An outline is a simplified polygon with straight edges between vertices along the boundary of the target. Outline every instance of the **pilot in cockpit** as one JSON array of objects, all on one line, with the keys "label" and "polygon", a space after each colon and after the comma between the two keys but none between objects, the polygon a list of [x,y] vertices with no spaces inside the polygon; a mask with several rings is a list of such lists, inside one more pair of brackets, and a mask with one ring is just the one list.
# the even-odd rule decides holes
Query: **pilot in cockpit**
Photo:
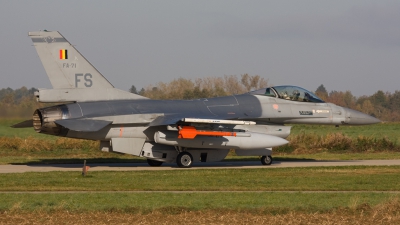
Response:
[{"label": "pilot in cockpit", "polygon": [[299,101],[300,92],[298,90],[294,90],[293,93],[293,95],[292,100],[295,101]]},{"label": "pilot in cockpit", "polygon": [[270,97],[276,97],[287,100],[296,101],[307,102],[324,103],[324,101],[320,99],[315,95],[313,93],[306,90],[302,88],[294,86],[276,86],[272,87],[269,87],[265,89],[262,89],[251,92],[250,93],[254,95],[258,95],[258,94]]},{"label": "pilot in cockpit", "polygon": [[290,100],[290,96],[288,95],[287,91],[283,91],[285,92],[281,92],[280,95],[282,99]]}]

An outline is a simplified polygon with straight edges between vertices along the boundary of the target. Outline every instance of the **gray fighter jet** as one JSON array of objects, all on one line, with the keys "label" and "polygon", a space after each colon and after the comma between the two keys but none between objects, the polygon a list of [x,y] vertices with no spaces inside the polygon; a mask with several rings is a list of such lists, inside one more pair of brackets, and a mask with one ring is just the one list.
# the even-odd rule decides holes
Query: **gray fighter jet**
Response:
[{"label": "gray fighter jet", "polygon": [[117,89],[70,44],[58,31],[46,31],[28,32],[54,89],[40,89],[35,94],[39,102],[52,103],[65,103],[45,108],[37,109],[33,115],[33,119],[13,126],[14,127],[33,127],[36,132],[46,134],[72,138],[98,140],[102,151],[125,153],[146,158],[150,166],[159,166],[164,162],[176,162],[179,167],[189,167],[195,162],[219,161],[225,158],[230,149],[234,149],[238,156],[260,155],[262,164],[267,165],[272,163],[272,147],[280,146],[289,142],[285,139],[290,133],[291,127],[283,124],[320,124],[343,125],[362,125],[378,123],[378,119],[357,111],[324,102],[311,92],[297,86],[277,86],[265,88],[244,94],[231,96],[190,100],[153,100]]}]

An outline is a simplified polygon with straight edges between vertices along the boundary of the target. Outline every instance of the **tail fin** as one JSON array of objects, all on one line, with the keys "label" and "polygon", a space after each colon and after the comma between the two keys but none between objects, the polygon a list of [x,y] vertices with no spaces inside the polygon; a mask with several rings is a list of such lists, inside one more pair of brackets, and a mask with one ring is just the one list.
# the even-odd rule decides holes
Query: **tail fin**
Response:
[{"label": "tail fin", "polygon": [[93,88],[97,89],[104,88],[113,88],[113,85],[89,62],[57,31],[45,31],[31,32],[29,33],[47,74],[54,89],[75,88]]},{"label": "tail fin", "polygon": [[137,99],[145,99],[145,97],[117,89],[89,62],[57,31],[45,31],[29,32],[31,38],[48,76],[54,89],[40,89],[34,94],[39,102],[78,102],[91,101],[114,100]]}]

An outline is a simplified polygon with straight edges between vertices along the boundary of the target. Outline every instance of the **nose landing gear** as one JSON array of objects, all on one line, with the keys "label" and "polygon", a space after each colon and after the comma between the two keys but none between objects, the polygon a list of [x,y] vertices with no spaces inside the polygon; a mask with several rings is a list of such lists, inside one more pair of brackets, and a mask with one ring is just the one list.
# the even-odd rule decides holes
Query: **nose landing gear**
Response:
[{"label": "nose landing gear", "polygon": [[271,165],[271,164],[273,160],[271,156],[269,155],[267,156],[262,156],[261,159],[261,163],[264,165]]}]

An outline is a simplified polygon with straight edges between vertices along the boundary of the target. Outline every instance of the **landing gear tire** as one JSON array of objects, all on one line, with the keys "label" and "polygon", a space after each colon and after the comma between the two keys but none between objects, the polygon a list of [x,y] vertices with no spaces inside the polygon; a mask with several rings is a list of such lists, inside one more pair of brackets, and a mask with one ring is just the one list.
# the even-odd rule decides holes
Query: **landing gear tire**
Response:
[{"label": "landing gear tire", "polygon": [[273,160],[271,156],[269,155],[267,156],[262,156],[261,159],[261,163],[264,165],[271,165]]},{"label": "landing gear tire", "polygon": [[160,166],[164,163],[163,162],[150,159],[147,159],[147,163],[151,166],[155,167]]},{"label": "landing gear tire", "polygon": [[182,152],[178,154],[176,161],[178,166],[183,168],[187,168],[191,167],[191,166],[193,162],[193,158],[191,154],[187,152]]}]

